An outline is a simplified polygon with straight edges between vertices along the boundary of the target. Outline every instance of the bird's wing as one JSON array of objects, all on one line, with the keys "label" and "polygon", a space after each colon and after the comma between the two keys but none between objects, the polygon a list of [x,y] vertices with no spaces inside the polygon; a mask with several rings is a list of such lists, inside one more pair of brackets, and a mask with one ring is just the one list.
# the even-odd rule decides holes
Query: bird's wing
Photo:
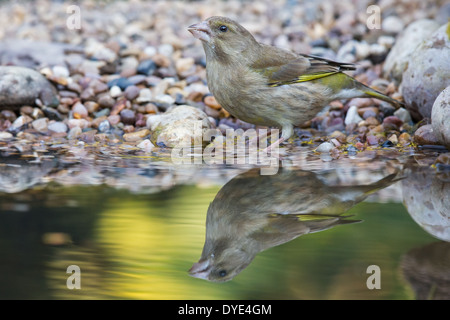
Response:
[{"label": "bird's wing", "polygon": [[268,222],[265,227],[252,233],[251,237],[258,242],[262,250],[285,243],[305,234],[316,232],[328,229],[338,225],[356,223],[361,221],[359,220],[346,220],[350,216],[334,215],[310,214],[272,214],[268,216]]},{"label": "bird's wing", "polygon": [[294,54],[278,48],[270,46],[263,46],[263,50],[261,56],[252,66],[253,70],[261,74],[267,78],[268,85],[273,86],[277,86],[302,82],[309,81],[325,77],[339,72],[355,70],[354,64],[348,63],[342,63],[315,56],[303,54]]}]

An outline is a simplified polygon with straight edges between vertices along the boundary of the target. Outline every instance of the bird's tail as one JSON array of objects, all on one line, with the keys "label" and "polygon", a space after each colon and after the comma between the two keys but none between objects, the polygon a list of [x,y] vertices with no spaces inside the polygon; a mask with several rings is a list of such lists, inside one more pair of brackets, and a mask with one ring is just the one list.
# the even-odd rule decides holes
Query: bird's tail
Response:
[{"label": "bird's tail", "polygon": [[405,106],[404,105],[403,103],[388,96],[365,85],[359,82],[355,81],[356,85],[357,83],[357,88],[364,93],[366,97],[370,97],[382,100],[383,101],[390,103],[392,105],[397,109]]}]

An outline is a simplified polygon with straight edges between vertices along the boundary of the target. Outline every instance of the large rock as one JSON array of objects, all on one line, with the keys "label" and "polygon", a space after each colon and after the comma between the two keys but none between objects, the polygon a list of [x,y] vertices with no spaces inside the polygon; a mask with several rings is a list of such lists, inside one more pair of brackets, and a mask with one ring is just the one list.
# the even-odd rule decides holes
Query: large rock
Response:
[{"label": "large rock", "polygon": [[448,191],[450,187],[450,182],[442,179],[438,176],[431,172],[429,168],[425,167],[413,167],[404,180],[402,180],[403,196],[403,202],[413,220],[430,234],[439,239],[446,241],[450,241],[450,194]]},{"label": "large rock", "polygon": [[421,43],[410,57],[407,69],[403,75],[402,92],[406,105],[415,121],[419,120],[425,117],[430,118],[433,104],[437,97],[450,83],[450,22],[431,34],[427,40]]},{"label": "large rock", "polygon": [[421,19],[409,24],[407,28],[401,33],[397,37],[395,44],[390,51],[383,66],[384,75],[393,79],[401,83],[403,74],[407,68],[410,57],[417,47],[431,35],[440,25],[435,21],[427,19]]},{"label": "large rock", "polygon": [[35,70],[23,67],[11,66],[0,66],[0,109],[8,108],[17,109],[24,105],[34,105],[37,98],[39,98],[45,106],[55,107],[59,103],[56,89],[45,77]]},{"label": "large rock", "polygon": [[440,143],[444,145],[450,150],[450,86],[449,86],[440,93],[438,97],[435,101],[433,105],[431,117],[432,121],[432,125],[433,131],[437,139]]},{"label": "large rock", "polygon": [[147,127],[149,127],[152,133],[151,140],[153,144],[159,145],[163,144],[168,147],[178,147],[199,144],[203,144],[203,135],[207,129],[211,129],[211,123],[204,112],[196,108],[185,105],[180,105],[163,114],[150,116],[147,120]]}]

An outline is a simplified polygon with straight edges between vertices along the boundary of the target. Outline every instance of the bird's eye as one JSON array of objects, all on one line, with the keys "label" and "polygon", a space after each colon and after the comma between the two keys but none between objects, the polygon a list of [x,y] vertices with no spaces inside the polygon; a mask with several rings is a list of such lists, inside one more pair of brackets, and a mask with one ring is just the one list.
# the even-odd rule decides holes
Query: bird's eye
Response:
[{"label": "bird's eye", "polygon": [[227,275],[227,271],[225,270],[220,270],[219,273],[220,278],[221,277],[225,277]]},{"label": "bird's eye", "polygon": [[228,27],[224,25],[221,25],[219,28],[220,31],[222,32],[226,32],[228,29]]}]

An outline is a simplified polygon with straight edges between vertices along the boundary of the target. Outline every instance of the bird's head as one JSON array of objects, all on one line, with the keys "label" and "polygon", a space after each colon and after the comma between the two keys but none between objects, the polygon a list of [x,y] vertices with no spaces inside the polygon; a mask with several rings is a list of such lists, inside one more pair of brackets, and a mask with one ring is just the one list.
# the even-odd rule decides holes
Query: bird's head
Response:
[{"label": "bird's head", "polygon": [[198,262],[193,265],[189,271],[189,274],[194,277],[214,282],[224,282],[232,279],[241,272],[244,268],[248,266],[255,256],[253,252],[248,252],[247,248],[241,248],[238,246],[228,246],[224,247],[219,243],[223,241],[218,241],[216,244],[211,246],[206,243],[203,251],[202,256]]},{"label": "bird's head", "polygon": [[250,33],[238,23],[226,17],[213,16],[200,23],[195,24],[188,27],[188,31],[192,33],[194,37],[202,41],[206,53],[207,59],[223,59],[223,60],[241,56],[242,57],[243,52],[248,50],[250,52],[258,43]]}]

